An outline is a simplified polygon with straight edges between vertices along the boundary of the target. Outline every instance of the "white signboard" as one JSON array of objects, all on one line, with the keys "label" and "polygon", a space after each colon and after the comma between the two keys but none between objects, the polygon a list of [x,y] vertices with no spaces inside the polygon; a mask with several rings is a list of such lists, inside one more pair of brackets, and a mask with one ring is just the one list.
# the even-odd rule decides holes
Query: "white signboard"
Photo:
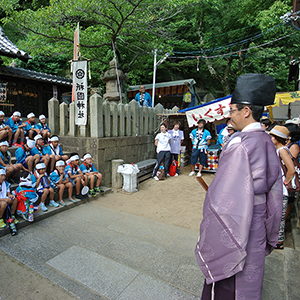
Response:
[{"label": "white signboard", "polygon": [[72,62],[73,66],[73,86],[75,106],[75,124],[78,125],[86,125],[87,121],[87,61],[74,61]]},{"label": "white signboard", "polygon": [[221,120],[229,117],[230,106],[231,100],[231,96],[229,96],[225,98],[222,98],[218,101],[212,101],[212,103],[208,103],[197,107],[197,108],[185,111],[189,127],[194,127],[192,126],[197,125],[197,121],[200,119],[203,119],[208,122],[213,122],[217,120]]}]

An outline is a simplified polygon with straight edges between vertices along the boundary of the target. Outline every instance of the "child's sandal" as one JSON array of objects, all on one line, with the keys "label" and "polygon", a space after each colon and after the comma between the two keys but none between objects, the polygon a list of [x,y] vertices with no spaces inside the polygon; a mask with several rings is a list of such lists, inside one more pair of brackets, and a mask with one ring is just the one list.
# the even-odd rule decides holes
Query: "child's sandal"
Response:
[{"label": "child's sandal", "polygon": [[62,206],[66,206],[67,204],[63,201],[59,201],[59,204]]},{"label": "child's sandal", "polygon": [[68,201],[75,203],[78,201],[72,198],[69,198]]}]

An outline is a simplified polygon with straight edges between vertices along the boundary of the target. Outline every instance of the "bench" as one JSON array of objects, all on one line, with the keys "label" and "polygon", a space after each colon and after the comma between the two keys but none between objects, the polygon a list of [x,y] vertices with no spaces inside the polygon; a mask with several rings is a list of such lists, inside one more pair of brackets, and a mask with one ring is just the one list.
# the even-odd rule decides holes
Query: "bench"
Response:
[{"label": "bench", "polygon": [[153,171],[154,168],[156,163],[156,159],[146,159],[148,160],[144,160],[137,163],[136,164],[138,167],[140,171],[137,175],[138,184],[152,177]]}]

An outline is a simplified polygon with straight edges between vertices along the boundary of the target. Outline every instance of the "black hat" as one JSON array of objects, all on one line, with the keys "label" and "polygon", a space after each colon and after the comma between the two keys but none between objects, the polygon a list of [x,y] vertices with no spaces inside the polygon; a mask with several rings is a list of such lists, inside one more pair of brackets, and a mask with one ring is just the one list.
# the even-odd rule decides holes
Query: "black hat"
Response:
[{"label": "black hat", "polygon": [[231,104],[245,104],[262,106],[273,105],[276,92],[276,82],[271,76],[263,74],[251,73],[241,75],[237,79],[236,86],[232,96]]},{"label": "black hat", "polygon": [[205,126],[206,122],[204,119],[199,119],[197,122],[197,124],[202,123],[203,123]]}]

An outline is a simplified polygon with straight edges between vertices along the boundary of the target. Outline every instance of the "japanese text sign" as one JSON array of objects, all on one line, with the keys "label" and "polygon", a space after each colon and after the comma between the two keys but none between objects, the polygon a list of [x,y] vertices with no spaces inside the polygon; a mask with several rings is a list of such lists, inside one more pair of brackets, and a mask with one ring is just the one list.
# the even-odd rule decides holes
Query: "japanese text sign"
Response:
[{"label": "japanese text sign", "polygon": [[194,109],[188,110],[186,111],[186,115],[189,127],[193,127],[195,124],[196,126],[199,119],[203,119],[208,122],[213,122],[217,120],[221,120],[229,117],[229,113],[231,100],[231,96],[226,98],[219,101],[214,101],[210,104],[208,103],[204,105],[198,107]]},{"label": "japanese text sign", "polygon": [[75,124],[78,125],[86,125],[87,121],[87,61],[73,61],[73,89],[75,97]]}]

